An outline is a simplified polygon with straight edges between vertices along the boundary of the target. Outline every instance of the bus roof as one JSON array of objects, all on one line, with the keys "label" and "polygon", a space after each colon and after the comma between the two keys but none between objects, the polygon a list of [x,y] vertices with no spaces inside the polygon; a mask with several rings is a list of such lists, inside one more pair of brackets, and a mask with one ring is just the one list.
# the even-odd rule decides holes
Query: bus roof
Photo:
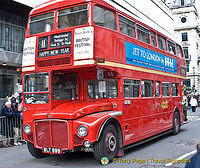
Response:
[{"label": "bus roof", "polygon": [[33,8],[31,12],[30,11],[30,15],[32,15],[44,12],[44,11],[48,11],[56,9],[63,7],[72,5],[76,4],[80,4],[85,2],[89,2],[93,1],[94,2],[98,2],[102,4],[103,5],[109,6],[109,7],[114,9],[113,7],[104,1],[102,0],[49,0],[49,1],[37,6],[38,7]]}]

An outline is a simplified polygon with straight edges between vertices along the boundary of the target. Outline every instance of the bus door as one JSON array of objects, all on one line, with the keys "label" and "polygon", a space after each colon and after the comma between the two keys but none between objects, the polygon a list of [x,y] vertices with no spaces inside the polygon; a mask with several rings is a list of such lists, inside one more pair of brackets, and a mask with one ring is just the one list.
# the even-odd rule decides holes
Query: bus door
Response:
[{"label": "bus door", "polygon": [[134,138],[135,140],[141,136],[142,134],[142,123],[140,107],[141,101],[139,97],[140,80],[136,80],[128,78],[125,78],[123,81],[124,86],[123,87],[124,93],[124,97],[123,101],[124,101],[123,109],[125,126],[125,141],[133,141]]},{"label": "bus door", "polygon": [[139,104],[140,106],[140,110],[142,114],[142,132],[143,136],[153,134],[151,133],[155,132],[155,117],[154,112],[151,108],[151,105],[155,102],[155,98],[153,92],[153,81],[149,80],[141,80],[141,103]]}]

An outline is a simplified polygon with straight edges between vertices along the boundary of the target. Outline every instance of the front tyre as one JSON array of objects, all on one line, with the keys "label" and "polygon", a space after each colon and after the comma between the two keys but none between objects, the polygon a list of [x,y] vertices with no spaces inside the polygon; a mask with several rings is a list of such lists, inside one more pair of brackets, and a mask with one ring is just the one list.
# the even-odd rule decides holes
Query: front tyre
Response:
[{"label": "front tyre", "polygon": [[180,124],[181,126],[180,119],[178,112],[175,112],[174,115],[173,120],[173,124],[172,133],[173,135],[177,135],[179,133],[180,129]]},{"label": "front tyre", "polygon": [[116,129],[113,125],[108,125],[103,131],[103,132],[98,142],[95,143],[94,148],[94,155],[97,161],[100,162],[101,162],[101,158],[106,157],[110,160],[108,161],[112,161],[115,156],[116,156],[118,149],[119,145],[119,141]]},{"label": "front tyre", "polygon": [[29,142],[27,142],[27,146],[28,150],[33,157],[38,158],[42,158],[47,156],[50,154],[42,153],[42,150],[40,149],[35,148],[34,146],[35,145]]}]

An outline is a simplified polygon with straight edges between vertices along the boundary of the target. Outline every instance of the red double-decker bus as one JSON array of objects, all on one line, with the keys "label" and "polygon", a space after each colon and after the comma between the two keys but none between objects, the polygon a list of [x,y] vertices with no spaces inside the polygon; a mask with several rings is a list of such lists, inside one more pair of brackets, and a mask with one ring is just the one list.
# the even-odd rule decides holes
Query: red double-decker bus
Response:
[{"label": "red double-decker bus", "polygon": [[181,86],[186,74],[185,62],[182,49],[176,42],[118,9],[101,0],[53,0],[33,9],[30,14],[25,39],[22,70],[23,74],[23,132],[29,151],[34,157],[38,158],[53,154],[78,151],[94,152],[96,158],[99,162],[102,157],[107,157],[110,161],[116,156],[123,156],[125,149],[172,131],[173,134],[177,134],[183,124]]}]

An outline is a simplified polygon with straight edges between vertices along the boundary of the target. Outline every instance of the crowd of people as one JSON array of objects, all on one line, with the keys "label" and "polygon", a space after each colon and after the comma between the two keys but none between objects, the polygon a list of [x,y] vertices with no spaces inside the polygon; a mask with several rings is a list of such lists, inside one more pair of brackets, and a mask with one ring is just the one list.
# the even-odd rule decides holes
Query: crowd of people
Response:
[{"label": "crowd of people", "polygon": [[19,141],[19,137],[21,125],[22,111],[21,99],[21,95],[18,93],[16,93],[10,97],[6,97],[6,98],[2,107],[1,106],[0,115],[0,136],[2,136],[2,146],[5,147],[9,147],[15,145],[15,146],[22,145]]},{"label": "crowd of people", "polygon": [[194,93],[189,93],[186,91],[184,91],[183,94],[182,100],[183,110],[184,122],[188,122],[187,114],[187,110],[193,109],[192,110],[192,112],[196,112],[196,109],[199,105],[199,100],[198,102],[199,97],[194,95]]}]

